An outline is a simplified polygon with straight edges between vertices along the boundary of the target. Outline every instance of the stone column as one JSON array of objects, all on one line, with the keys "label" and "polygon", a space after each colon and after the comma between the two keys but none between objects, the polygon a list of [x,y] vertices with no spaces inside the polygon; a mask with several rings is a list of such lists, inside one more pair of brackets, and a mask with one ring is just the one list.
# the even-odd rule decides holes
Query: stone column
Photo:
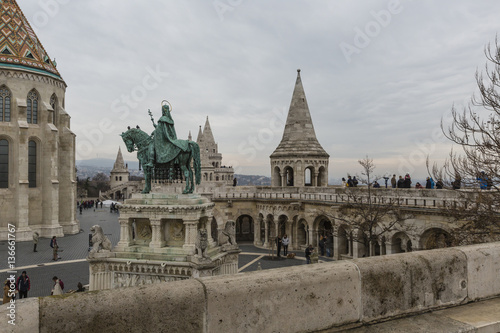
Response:
[{"label": "stone column", "polygon": [[213,216],[211,215],[209,215],[207,220],[206,223],[206,227],[208,238],[209,246],[212,247],[216,247],[217,245],[218,240],[214,240],[212,236],[212,222]]},{"label": "stone column", "polygon": [[193,219],[191,220],[183,220],[183,221],[185,228],[185,239],[183,247],[183,249],[187,250],[188,254],[194,255],[195,251],[195,243],[197,235],[197,229],[198,219]]},{"label": "stone column", "polygon": [[166,243],[165,240],[164,234],[162,231],[162,223],[161,218],[150,218],[150,224],[152,228],[152,237],[151,241],[149,245],[150,248],[159,248],[164,247]]},{"label": "stone column", "polygon": [[314,172],[312,178],[312,186],[318,186],[318,177],[319,173],[318,172]]},{"label": "stone column", "polygon": [[254,242],[253,242],[255,246],[259,246],[262,245],[261,238],[260,240],[261,230],[261,222],[259,218],[257,217],[258,218],[253,218],[254,224]]},{"label": "stone column", "polygon": [[356,241],[353,241],[352,244],[352,258],[359,258],[359,245],[360,243]]},{"label": "stone column", "polygon": [[269,227],[269,222],[267,219],[265,222],[265,240],[263,245],[266,249],[269,245],[269,235],[268,237],[269,231],[268,233]]},{"label": "stone column", "polygon": [[132,232],[131,225],[129,221],[129,218],[119,218],[120,228],[120,240],[116,246],[116,250],[121,251],[122,251],[127,247],[131,246],[133,241],[132,238]]},{"label": "stone column", "polygon": [[314,234],[315,234],[312,227],[310,226],[308,226],[308,235],[309,241],[308,239],[308,244],[312,244],[314,248],[317,244],[316,243],[314,240]]},{"label": "stone column", "polygon": [[287,186],[286,181],[286,172],[280,172],[281,182],[281,187],[283,187]]},{"label": "stone column", "polygon": [[337,234],[335,234],[333,235],[334,251],[334,257],[336,260],[340,260],[341,259],[340,250],[340,242],[339,238]]}]

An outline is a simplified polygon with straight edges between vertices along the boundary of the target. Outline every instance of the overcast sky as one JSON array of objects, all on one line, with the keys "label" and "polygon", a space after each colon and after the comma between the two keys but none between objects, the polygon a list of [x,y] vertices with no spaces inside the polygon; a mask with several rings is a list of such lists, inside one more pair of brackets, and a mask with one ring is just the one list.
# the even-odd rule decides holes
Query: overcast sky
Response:
[{"label": "overcast sky", "polygon": [[440,134],[440,120],[450,114],[451,105],[463,106],[476,90],[474,75],[477,68],[482,69],[486,60],[483,53],[484,45],[494,40],[500,26],[500,2],[491,0],[399,1],[198,0],[182,1],[150,0],[146,1],[116,0],[17,0],[51,58],[56,58],[59,70],[68,86],[66,94],[66,109],[71,116],[71,127],[77,136],[77,159],[114,158],[120,145],[126,160],[135,160],[135,155],[127,152],[119,134],[129,126],[139,125],[148,132],[153,130],[147,111],[151,109],[156,119],[161,115],[161,100],[171,101],[178,138],[186,139],[190,130],[194,140],[208,115],[224,164],[235,166],[237,173],[270,175],[270,155],[280,142],[297,74],[299,68],[318,140],[330,156],[330,179],[361,171],[357,161],[367,155],[375,160],[377,174],[410,172],[415,177],[425,176],[424,160],[428,152],[435,161],[445,158],[451,146]]}]

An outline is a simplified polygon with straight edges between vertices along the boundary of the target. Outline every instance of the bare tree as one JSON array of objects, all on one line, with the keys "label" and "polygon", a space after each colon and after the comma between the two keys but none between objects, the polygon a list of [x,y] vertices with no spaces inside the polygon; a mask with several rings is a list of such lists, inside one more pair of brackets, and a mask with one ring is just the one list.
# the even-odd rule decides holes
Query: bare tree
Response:
[{"label": "bare tree", "polygon": [[459,146],[459,151],[452,150],[443,166],[434,165],[430,169],[428,161],[427,166],[430,174],[437,178],[441,178],[455,189],[462,187],[470,191],[457,193],[457,203],[450,202],[446,208],[448,214],[456,220],[458,224],[454,236],[458,244],[484,242],[500,238],[500,220],[498,212],[498,202],[500,191],[498,184],[500,180],[500,48],[496,37],[494,45],[490,43],[485,47],[484,51],[487,61],[484,72],[476,71],[475,78],[478,87],[479,93],[472,96],[470,103],[460,111],[453,107],[451,111],[452,123],[446,127],[442,120],[441,125],[444,134],[450,141]]},{"label": "bare tree", "polygon": [[326,215],[347,224],[352,232],[352,240],[366,245],[370,242],[378,242],[389,232],[397,230],[409,231],[412,226],[406,225],[403,227],[402,223],[407,219],[411,218],[412,214],[401,208],[400,201],[398,195],[399,191],[395,191],[391,190],[391,195],[388,196],[386,190],[373,188],[372,184],[380,178],[374,174],[375,166],[372,159],[367,156],[363,159],[358,161],[362,168],[361,176],[358,176],[358,180],[362,183],[367,185],[367,187],[346,188],[345,193],[346,197],[340,207],[334,206],[334,212]]}]

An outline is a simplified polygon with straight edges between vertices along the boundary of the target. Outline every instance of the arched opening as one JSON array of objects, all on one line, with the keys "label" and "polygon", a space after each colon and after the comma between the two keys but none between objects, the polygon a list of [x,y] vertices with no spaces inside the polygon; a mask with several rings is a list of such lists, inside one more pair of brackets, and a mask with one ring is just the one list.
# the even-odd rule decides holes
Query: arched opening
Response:
[{"label": "arched opening", "polygon": [[52,119],[52,123],[55,125],[57,125],[58,113],[58,103],[57,96],[54,94],[53,94],[50,99],[50,104],[53,110]]},{"label": "arched opening", "polygon": [[237,242],[244,241],[252,241],[253,243],[254,237],[254,225],[252,217],[248,215],[242,215],[237,218],[236,223],[236,240]]},{"label": "arched opening", "polygon": [[356,239],[358,247],[358,258],[364,257],[368,257],[370,256],[369,249],[370,243],[368,237],[362,230],[358,230]]},{"label": "arched opening", "polygon": [[[323,216],[317,218],[318,241],[320,253],[321,255],[325,255],[329,257],[333,256],[333,225],[331,221]],[[323,247],[323,250],[320,248]]]},{"label": "arched opening", "polygon": [[280,171],[280,168],[277,166],[275,166],[273,170],[273,178],[272,176],[273,182],[272,186],[283,186],[282,183]]},{"label": "arched opening", "polygon": [[308,242],[308,238],[307,235],[308,229],[306,220],[302,219],[300,221],[299,219],[297,234],[297,242],[299,246],[304,247],[306,246]]},{"label": "arched opening", "polygon": [[348,233],[343,225],[338,228],[338,232],[337,236],[339,244],[338,246],[339,250],[339,255],[342,256],[352,256],[350,249],[351,249],[351,240]]},{"label": "arched opening", "polygon": [[[402,253],[411,252],[411,241],[406,233],[402,232],[397,232],[392,238],[391,253],[395,254],[398,253]],[[407,247],[410,246],[409,248]]]},{"label": "arched opening", "polygon": [[313,168],[311,167],[309,167],[305,169],[304,174],[304,185],[307,186],[312,186],[313,184]]},{"label": "arched opening", "polygon": [[9,89],[4,85],[0,86],[0,122],[10,122],[11,116],[11,93]]},{"label": "arched opening", "polygon": [[452,239],[449,233],[442,229],[438,228],[427,229],[422,235],[421,240],[421,248],[425,250],[441,248],[444,248],[452,246]]},{"label": "arched opening", "polygon": [[37,187],[37,144],[35,141],[31,140],[28,144],[28,176],[29,188],[33,188]]},{"label": "arched opening", "polygon": [[38,122],[38,116],[39,106],[38,108],[39,100],[39,96],[36,90],[34,89],[28,93],[27,98],[27,122],[30,124],[37,124]]}]

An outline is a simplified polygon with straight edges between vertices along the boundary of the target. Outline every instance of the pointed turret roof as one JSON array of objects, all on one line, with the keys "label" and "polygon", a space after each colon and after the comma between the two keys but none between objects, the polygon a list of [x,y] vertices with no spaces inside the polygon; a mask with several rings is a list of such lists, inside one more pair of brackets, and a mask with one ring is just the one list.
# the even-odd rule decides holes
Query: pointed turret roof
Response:
[{"label": "pointed turret roof", "polygon": [[61,80],[59,72],[57,71],[55,61],[51,60],[41,43],[28,22],[20,8],[15,0],[0,0],[0,67],[18,68],[27,69],[37,72],[48,74]]},{"label": "pointed turret roof", "polygon": [[215,140],[211,129],[209,121],[208,116],[207,116],[205,125],[203,131],[203,138],[204,142],[211,144],[215,144]]},{"label": "pointed turret roof", "polygon": [[324,157],[329,157],[329,154],[325,151],[317,140],[303,87],[300,74],[300,69],[298,69],[296,82],[282,139],[275,151],[271,155],[271,157],[283,157],[293,155]]},{"label": "pointed turret roof", "polygon": [[119,148],[116,160],[114,164],[114,166],[111,172],[128,172],[127,168],[125,165],[121,150],[120,146]]},{"label": "pointed turret roof", "polygon": [[191,132],[190,130],[188,136],[188,141],[192,141],[192,137]]},{"label": "pointed turret roof", "polygon": [[198,137],[197,135],[197,141],[195,142],[200,143],[203,139],[203,135],[201,127],[201,124],[199,127]]}]

